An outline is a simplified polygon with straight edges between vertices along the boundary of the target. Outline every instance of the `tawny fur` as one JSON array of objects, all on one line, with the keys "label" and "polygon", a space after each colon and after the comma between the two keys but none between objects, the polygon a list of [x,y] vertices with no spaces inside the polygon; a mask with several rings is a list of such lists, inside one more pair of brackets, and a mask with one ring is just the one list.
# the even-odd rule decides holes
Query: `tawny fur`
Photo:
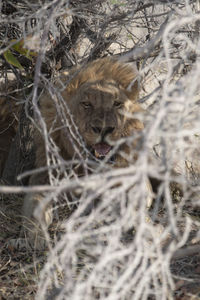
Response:
[{"label": "tawny fur", "polygon": [[[130,136],[139,130],[143,129],[143,124],[136,118],[132,114],[143,111],[137,102],[139,89],[136,79],[137,74],[132,66],[128,64],[122,63],[115,59],[111,58],[105,58],[99,59],[71,72],[67,77],[63,74],[62,78],[63,84],[66,84],[68,78],[72,77],[66,87],[62,92],[62,96],[73,116],[74,120],[87,147],[92,145],[98,137],[90,130],[85,130],[90,126],[90,122],[94,122],[94,126],[104,118],[105,123],[98,126],[115,126],[116,130],[110,135],[113,143],[123,137]],[[53,131],[51,136],[59,148],[64,159],[71,160],[74,154],[74,149],[70,140],[66,138],[69,134],[68,129],[56,130],[58,128],[63,127],[60,116],[56,118],[57,112],[57,105],[59,100],[53,99],[50,94],[46,93],[40,99],[41,112],[47,126],[48,131]],[[40,167],[46,165],[46,158],[45,149],[42,136],[36,132],[37,153],[36,154],[36,167]],[[81,111],[80,101],[84,99],[94,104],[95,109],[91,112],[87,111],[85,114]],[[127,107],[124,107],[125,112],[129,113],[130,117],[125,116],[121,110],[116,110],[113,105],[114,99],[124,102]],[[118,166],[125,166],[126,162],[118,155]],[[122,150],[126,151],[127,146],[125,144]],[[131,88],[128,89],[130,83],[133,83]]]},{"label": "tawny fur", "polygon": [[[46,125],[47,131],[60,151],[62,158],[66,160],[72,160],[75,153],[74,145],[78,151],[82,151],[80,144],[70,134],[69,129],[63,124],[62,116],[69,116],[68,109],[73,118],[73,120],[68,120],[70,126],[74,127],[73,121],[78,130],[87,149],[90,150],[93,146],[102,141],[113,145],[122,138],[136,136],[135,140],[128,145],[125,143],[121,145],[116,156],[115,167],[123,167],[130,163],[127,159],[121,156],[120,151],[125,152],[128,156],[137,146],[137,141],[138,131],[142,130],[143,126],[142,121],[138,120],[137,113],[143,111],[137,102],[139,89],[137,79],[137,73],[130,64],[123,63],[113,58],[99,59],[79,68],[74,69],[69,75],[62,74],[60,78],[55,85],[57,89],[65,85],[61,93],[62,99],[57,95],[52,95],[51,91],[44,92],[39,100],[41,113]],[[25,223],[23,228],[30,228],[30,231],[24,230],[30,241],[30,244],[34,244],[35,239],[38,234],[38,230],[33,230],[33,223],[36,222],[33,216],[34,207],[42,200],[42,196],[31,194],[26,197],[24,207],[26,218],[31,219],[31,223]],[[46,165],[46,154],[43,134],[37,129],[35,132],[36,158],[35,166],[38,168]],[[30,179],[30,184],[45,184],[48,180],[47,173],[32,175]],[[43,220],[46,224],[50,222],[51,217],[44,212]],[[8,116],[6,106],[5,109],[4,116]],[[62,107],[59,115],[59,107],[62,101]],[[107,134],[103,136],[104,129],[106,129]],[[39,241],[36,247],[42,247]],[[5,107],[5,101],[1,104]],[[137,158],[134,155],[133,159]]]}]

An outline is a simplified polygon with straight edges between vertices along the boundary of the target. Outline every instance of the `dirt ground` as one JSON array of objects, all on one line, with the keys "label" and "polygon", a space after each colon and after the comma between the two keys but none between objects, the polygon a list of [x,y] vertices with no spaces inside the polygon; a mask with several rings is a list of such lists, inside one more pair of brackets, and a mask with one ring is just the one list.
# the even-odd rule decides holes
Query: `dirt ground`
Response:
[{"label": "dirt ground", "polygon": [[7,196],[1,199],[0,206],[0,300],[12,300],[10,299],[17,300],[21,299],[28,300],[33,300],[37,289],[37,284],[39,277],[39,273],[45,260],[46,252],[40,253],[32,253],[24,251],[18,251],[8,245],[9,240],[19,237],[21,223],[21,219],[20,215],[22,203],[22,197],[16,196]]},{"label": "dirt ground", "polygon": [[[20,214],[23,198],[19,196],[14,196],[5,196],[0,199],[0,300],[33,300],[37,290],[37,285],[39,278],[39,274],[44,264],[47,253],[45,252],[38,253],[22,251],[18,251],[8,245],[9,240],[19,236],[21,220]],[[184,300],[191,299],[200,300],[200,253],[197,254],[184,257],[174,260],[171,265],[171,271],[172,271],[175,283],[174,300]]]}]

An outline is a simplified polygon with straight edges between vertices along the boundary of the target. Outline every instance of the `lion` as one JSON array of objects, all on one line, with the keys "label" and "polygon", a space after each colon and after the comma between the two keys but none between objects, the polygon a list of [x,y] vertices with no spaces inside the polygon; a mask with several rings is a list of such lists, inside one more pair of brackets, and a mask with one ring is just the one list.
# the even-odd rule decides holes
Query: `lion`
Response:
[{"label": "lion", "polygon": [[[60,79],[55,82],[55,91],[61,89],[60,95],[49,90],[41,94],[39,101],[39,107],[40,109],[38,122],[42,119],[44,122],[46,134],[50,136],[53,142],[58,148],[62,159],[66,161],[71,161],[81,154],[82,159],[88,158],[96,162],[103,160],[112,167],[125,167],[137,159],[137,152],[140,146],[140,133],[144,127],[143,123],[137,116],[144,111],[138,102],[139,87],[136,68],[131,64],[126,63],[112,57],[98,59],[83,66],[77,67],[68,74],[63,73]],[[23,210],[25,215],[22,233],[23,237],[19,243],[23,244],[22,239],[26,237],[26,243],[32,248],[41,248],[45,247],[45,241],[39,231],[37,224],[37,217],[34,213],[36,207],[43,200],[43,194],[33,193],[25,197]],[[36,156],[35,167],[39,168],[47,166],[47,152],[45,147],[44,136],[41,131],[36,129],[35,134]],[[48,172],[33,174],[30,178],[29,185],[35,185],[48,183]],[[52,220],[51,210],[45,207],[39,221],[48,227]],[[78,176],[84,176],[84,168],[80,167],[76,170]],[[60,103],[63,103],[58,117]],[[127,138],[133,139],[127,145]],[[68,125],[66,127],[66,117]]]}]

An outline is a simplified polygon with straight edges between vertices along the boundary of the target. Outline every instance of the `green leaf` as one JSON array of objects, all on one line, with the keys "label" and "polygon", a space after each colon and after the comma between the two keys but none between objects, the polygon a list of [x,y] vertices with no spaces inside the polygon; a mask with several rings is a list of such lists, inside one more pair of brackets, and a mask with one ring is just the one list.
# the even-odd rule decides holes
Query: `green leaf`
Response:
[{"label": "green leaf", "polygon": [[[30,60],[32,60],[33,57],[38,55],[37,54],[37,53],[28,49],[24,48],[24,39],[21,39],[21,40],[12,45],[12,48],[19,53],[26,57]],[[14,40],[10,41],[12,42],[16,41]]]},{"label": "green leaf", "polygon": [[21,70],[23,70],[24,69],[18,60],[12,53],[9,48],[8,50],[3,53],[5,60],[10,64],[20,69]]}]

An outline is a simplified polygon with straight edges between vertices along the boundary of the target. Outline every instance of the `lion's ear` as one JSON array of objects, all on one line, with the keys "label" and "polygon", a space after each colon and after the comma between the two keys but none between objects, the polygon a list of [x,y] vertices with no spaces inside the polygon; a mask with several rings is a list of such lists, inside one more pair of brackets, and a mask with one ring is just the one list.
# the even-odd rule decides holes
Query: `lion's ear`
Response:
[{"label": "lion's ear", "polygon": [[127,64],[132,70],[132,78],[128,83],[127,87],[126,88],[126,93],[129,98],[134,101],[137,101],[138,99],[140,87],[139,73],[137,68],[136,64],[132,63],[127,63]]},{"label": "lion's ear", "polygon": [[126,57],[120,57],[118,61],[121,66],[121,72],[118,72],[117,76],[118,80],[122,85],[124,89],[124,91],[128,98],[133,101],[137,101],[140,87],[139,80],[139,73],[136,64],[133,62],[126,61]]},{"label": "lion's ear", "polygon": [[125,92],[127,94],[128,98],[132,100],[132,101],[136,101],[138,100],[140,87],[139,79],[137,77],[133,79],[128,85]]}]

